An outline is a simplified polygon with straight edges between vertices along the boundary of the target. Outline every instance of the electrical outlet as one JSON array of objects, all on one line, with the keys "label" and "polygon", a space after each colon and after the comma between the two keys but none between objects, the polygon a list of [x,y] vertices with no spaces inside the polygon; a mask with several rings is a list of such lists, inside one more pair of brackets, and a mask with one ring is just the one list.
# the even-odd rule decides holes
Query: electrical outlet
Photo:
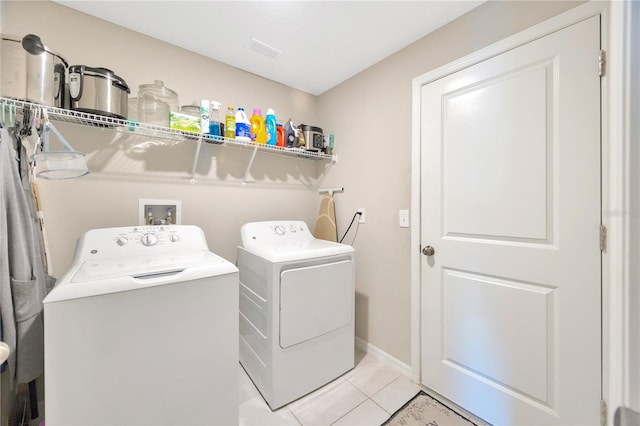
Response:
[{"label": "electrical outlet", "polygon": [[360,214],[359,218],[358,223],[363,224],[365,223],[365,208],[358,208],[357,210]]}]

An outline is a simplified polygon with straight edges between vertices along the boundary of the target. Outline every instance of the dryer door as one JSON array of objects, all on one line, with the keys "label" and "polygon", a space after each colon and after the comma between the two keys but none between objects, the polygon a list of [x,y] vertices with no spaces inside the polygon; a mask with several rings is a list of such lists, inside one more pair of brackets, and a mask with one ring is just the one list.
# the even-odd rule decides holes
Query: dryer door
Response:
[{"label": "dryer door", "polygon": [[337,262],[286,270],[281,272],[280,281],[280,347],[285,348],[309,340],[349,324],[353,317],[353,300],[354,294],[353,271],[353,264],[351,259]]}]

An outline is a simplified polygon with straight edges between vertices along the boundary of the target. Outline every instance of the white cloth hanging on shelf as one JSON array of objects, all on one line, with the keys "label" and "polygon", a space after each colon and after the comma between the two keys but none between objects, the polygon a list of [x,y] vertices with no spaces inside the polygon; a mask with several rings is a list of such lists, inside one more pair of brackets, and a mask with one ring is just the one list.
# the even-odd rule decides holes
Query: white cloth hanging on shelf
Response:
[{"label": "white cloth hanging on shelf", "polygon": [[[11,350],[8,361],[9,378],[15,383],[27,383],[42,375],[44,371],[44,330],[42,313],[43,307],[42,302],[54,280],[47,275],[31,186],[26,177],[26,184],[21,180],[17,160],[16,142],[7,129],[1,129],[0,134],[0,314],[2,321],[2,338]],[[23,150],[22,157],[25,163],[28,157]]]}]

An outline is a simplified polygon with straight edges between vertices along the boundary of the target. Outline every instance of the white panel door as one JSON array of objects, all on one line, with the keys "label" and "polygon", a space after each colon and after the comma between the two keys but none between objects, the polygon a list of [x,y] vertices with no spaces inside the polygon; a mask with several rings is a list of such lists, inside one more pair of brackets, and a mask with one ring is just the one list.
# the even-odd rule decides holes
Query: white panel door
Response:
[{"label": "white panel door", "polygon": [[580,425],[599,424],[601,387],[601,256],[599,245],[600,207],[600,79],[597,68],[600,45],[600,17],[594,17],[427,84],[421,87],[421,176],[422,245],[434,247],[434,255],[422,257],[422,380],[423,384],[492,424],[517,425],[573,424]]}]

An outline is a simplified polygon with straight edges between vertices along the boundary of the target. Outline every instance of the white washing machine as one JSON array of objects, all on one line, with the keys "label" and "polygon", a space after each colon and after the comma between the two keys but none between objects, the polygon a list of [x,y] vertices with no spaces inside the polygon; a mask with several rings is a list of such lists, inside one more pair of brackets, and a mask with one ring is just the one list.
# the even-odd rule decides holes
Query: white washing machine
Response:
[{"label": "white washing machine", "polygon": [[201,228],[193,226],[141,226],[91,230],[78,239],[73,265],[44,300],[45,342],[45,420],[47,425],[196,424],[238,424],[238,270],[233,264],[210,252]]},{"label": "white washing machine", "polygon": [[274,410],[326,384],[354,367],[355,334],[354,323],[355,250],[350,246],[314,238],[305,223],[301,221],[250,222],[241,228],[241,244],[238,248],[238,265],[240,276],[240,362],[270,407]]}]

